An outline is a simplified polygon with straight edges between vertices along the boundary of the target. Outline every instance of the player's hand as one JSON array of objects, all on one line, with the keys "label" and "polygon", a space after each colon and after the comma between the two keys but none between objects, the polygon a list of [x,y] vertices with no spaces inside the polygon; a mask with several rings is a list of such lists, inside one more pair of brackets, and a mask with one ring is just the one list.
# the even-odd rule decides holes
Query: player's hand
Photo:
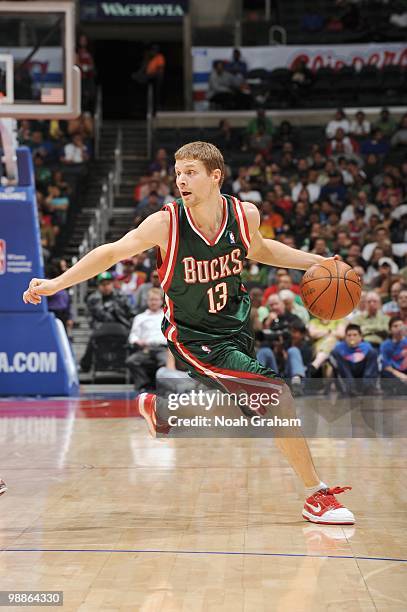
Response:
[{"label": "player's hand", "polygon": [[33,278],[29,283],[29,287],[23,294],[23,299],[24,303],[31,303],[36,305],[41,303],[41,296],[47,296],[52,295],[58,291],[58,289],[54,280],[40,279]]}]

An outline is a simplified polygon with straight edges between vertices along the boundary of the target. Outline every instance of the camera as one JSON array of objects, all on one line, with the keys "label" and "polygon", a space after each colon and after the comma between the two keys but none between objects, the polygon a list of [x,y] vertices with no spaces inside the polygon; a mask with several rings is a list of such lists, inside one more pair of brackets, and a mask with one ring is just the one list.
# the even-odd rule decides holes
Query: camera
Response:
[{"label": "camera", "polygon": [[286,350],[291,346],[292,340],[291,332],[287,326],[280,327],[274,323],[270,329],[264,329],[256,335],[257,339],[265,345],[268,345],[273,350],[278,347]]}]

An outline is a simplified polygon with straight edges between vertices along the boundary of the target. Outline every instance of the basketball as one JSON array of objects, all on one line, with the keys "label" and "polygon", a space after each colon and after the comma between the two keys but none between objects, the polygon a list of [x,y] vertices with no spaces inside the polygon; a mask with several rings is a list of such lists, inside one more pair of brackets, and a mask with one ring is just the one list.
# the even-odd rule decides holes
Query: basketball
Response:
[{"label": "basketball", "polygon": [[343,262],[331,259],[321,264],[314,265],[305,272],[300,285],[301,295],[304,304],[311,314],[321,319],[328,320],[340,319],[346,316],[356,308],[360,300],[361,294],[361,283],[359,277],[351,267]]}]

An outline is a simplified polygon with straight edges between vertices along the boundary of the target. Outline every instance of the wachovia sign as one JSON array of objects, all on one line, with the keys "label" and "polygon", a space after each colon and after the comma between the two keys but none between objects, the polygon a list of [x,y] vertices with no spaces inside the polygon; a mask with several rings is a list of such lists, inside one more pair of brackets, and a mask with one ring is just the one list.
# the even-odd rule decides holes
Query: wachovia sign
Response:
[{"label": "wachovia sign", "polygon": [[181,20],[187,12],[188,6],[188,0],[168,0],[161,2],[154,0],[144,0],[140,1],[130,0],[115,1],[95,0],[82,0],[81,5],[81,20],[85,21],[108,20],[144,21],[148,20],[163,21],[174,21]]}]

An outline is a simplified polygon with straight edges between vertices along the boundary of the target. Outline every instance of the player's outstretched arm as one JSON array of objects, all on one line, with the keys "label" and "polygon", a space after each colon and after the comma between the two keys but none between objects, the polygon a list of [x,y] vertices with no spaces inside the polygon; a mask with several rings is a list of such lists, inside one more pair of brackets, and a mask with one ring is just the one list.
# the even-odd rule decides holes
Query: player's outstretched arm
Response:
[{"label": "player's outstretched arm", "polygon": [[30,281],[28,289],[23,293],[23,302],[28,303],[39,304],[42,296],[48,296],[93,277],[98,274],[108,269],[121,260],[129,258],[155,246],[159,246],[165,251],[167,247],[169,228],[169,213],[165,211],[160,211],[150,216],[137,228],[129,232],[118,241],[99,246],[87,254],[71,268],[59,276],[51,280],[34,278]]},{"label": "player's outstretched arm", "polygon": [[260,217],[259,212],[254,204],[247,202],[243,202],[243,204],[249,227],[249,231],[251,239],[249,251],[247,257],[252,260],[262,263],[279,267],[306,270],[313,265],[322,262],[327,259],[319,255],[292,248],[275,240],[263,238],[259,231],[260,221]]}]

